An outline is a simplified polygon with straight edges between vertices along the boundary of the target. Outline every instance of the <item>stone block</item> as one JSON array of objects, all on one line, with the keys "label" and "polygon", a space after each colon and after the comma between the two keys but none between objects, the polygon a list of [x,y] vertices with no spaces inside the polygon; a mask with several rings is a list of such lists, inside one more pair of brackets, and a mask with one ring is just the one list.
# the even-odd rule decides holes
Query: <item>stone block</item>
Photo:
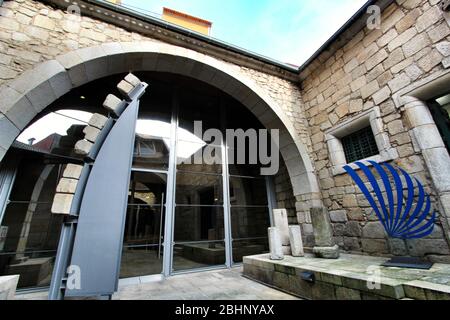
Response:
[{"label": "stone block", "polygon": [[449,255],[450,251],[448,244],[445,239],[412,239],[408,241],[409,252],[413,256],[417,256],[421,257],[432,254]]},{"label": "stone block", "polygon": [[345,224],[345,235],[351,237],[360,237],[362,232],[361,229],[361,227],[358,221],[350,221]]},{"label": "stone block", "polygon": [[410,40],[417,34],[417,30],[414,28],[410,28],[391,41],[388,46],[389,51],[391,52],[395,50],[397,48],[408,42]]},{"label": "stone block", "polygon": [[313,252],[318,258],[331,259],[338,259],[340,254],[339,251],[339,246],[337,245],[333,245],[335,246],[325,247],[315,247],[313,248]]},{"label": "stone block", "polygon": [[109,112],[116,113],[116,112],[118,109],[118,107],[122,105],[122,100],[112,94],[109,94],[105,100],[103,104],[103,108],[104,106]]},{"label": "stone block", "polygon": [[443,59],[442,63],[443,67],[447,69],[448,68],[450,68],[450,57]]},{"label": "stone block", "polygon": [[338,210],[336,211],[330,211],[330,216],[331,222],[339,223],[340,222],[346,222],[348,221],[347,216],[347,214],[345,210]]},{"label": "stone block", "polygon": [[26,96],[31,103],[34,109],[38,112],[42,111],[44,109],[49,105],[56,100],[56,96],[51,86],[49,81],[45,81],[27,93]]},{"label": "stone block", "polygon": [[273,211],[273,215],[274,225],[279,231],[281,239],[282,245],[289,246],[290,244],[289,235],[288,214],[286,209],[274,209]]},{"label": "stone block", "polygon": [[415,54],[424,48],[430,45],[430,40],[426,34],[422,33],[415,36],[402,46],[402,47],[405,57],[409,57]]},{"label": "stone block", "polygon": [[323,282],[317,281],[312,287],[312,296],[314,300],[336,300],[335,291],[335,286],[331,284]]},{"label": "stone block", "polygon": [[0,277],[0,300],[14,300],[17,286],[19,281],[19,275],[12,275],[8,276],[4,276]]},{"label": "stone block", "polygon": [[34,17],[33,25],[49,30],[54,30],[55,28],[55,22],[51,19],[43,15],[38,15]]},{"label": "stone block", "polygon": [[403,286],[406,292],[413,297],[418,297],[415,299],[437,300],[450,300],[450,286],[421,280],[414,280],[404,284]]},{"label": "stone block", "polygon": [[374,80],[366,85],[360,89],[361,93],[361,97],[364,99],[366,99],[371,96],[379,90],[379,86],[378,81]]},{"label": "stone block", "polygon": [[430,124],[426,124],[428,125],[423,125],[418,127],[414,127],[412,131],[416,140],[416,141],[421,149],[422,150],[437,148],[444,148],[444,144],[436,125]]},{"label": "stone block", "polygon": [[30,91],[57,75],[66,72],[64,68],[58,61],[54,60],[51,60],[37,64],[34,68],[24,72],[21,76],[12,81],[9,86],[18,92],[26,94]]},{"label": "stone block", "polygon": [[270,253],[270,259],[273,260],[283,260],[284,258],[283,250],[282,245],[280,233],[278,228],[274,227],[270,228],[268,228],[269,241]]},{"label": "stone block", "polygon": [[80,178],[83,167],[84,166],[72,164],[68,164],[65,169],[63,173],[63,177],[65,178],[74,179],[78,179]]},{"label": "stone block", "polygon": [[382,222],[368,222],[364,227],[362,231],[362,236],[363,238],[376,239],[384,239],[385,237],[385,232],[384,228],[381,223]]},{"label": "stone block", "polygon": [[78,180],[75,179],[61,178],[57,186],[56,192],[58,193],[62,193],[75,194],[76,188],[77,188]]},{"label": "stone block", "polygon": [[336,290],[336,299],[339,300],[343,301],[346,300],[361,300],[361,295],[360,291],[357,290],[344,287],[337,287]]},{"label": "stone block", "polygon": [[85,135],[85,139],[89,141],[90,142],[95,143],[101,131],[97,128],[90,126],[86,126],[83,131],[83,132]]},{"label": "stone block", "polygon": [[407,73],[403,73],[401,74],[396,76],[395,78],[388,82],[388,85],[392,92],[396,92],[405,87],[411,83],[411,79],[405,74]]},{"label": "stone block", "polygon": [[334,245],[333,238],[333,233],[330,218],[328,213],[326,209],[322,207],[316,207],[310,209],[312,224],[314,229],[314,233],[316,246],[321,247],[331,247]]},{"label": "stone block", "polygon": [[[422,151],[424,157],[431,175],[433,178],[434,185],[439,192],[444,192],[450,190],[450,167],[448,164],[450,160],[450,156],[445,148],[430,148],[430,149]],[[449,205],[447,204],[445,208]]]},{"label": "stone block", "polygon": [[376,239],[362,239],[362,247],[364,252],[377,254],[388,253],[387,243],[386,240]]},{"label": "stone block", "polygon": [[418,32],[421,32],[425,30],[440,20],[442,16],[442,12],[438,6],[431,6],[431,8],[418,18],[415,24],[415,26]]},{"label": "stone block", "polygon": [[437,44],[436,45],[437,50],[444,56],[450,56],[450,42],[448,41],[444,41]]},{"label": "stone block", "polygon": [[89,122],[89,125],[96,128],[102,130],[105,125],[108,119],[104,116],[96,113],[97,114],[93,114]]},{"label": "stone block", "polygon": [[0,115],[0,145],[3,149],[8,150],[10,146],[18,135],[19,135],[20,131],[8,118],[1,114]]},{"label": "stone block", "polygon": [[292,253],[290,245],[282,245],[282,251],[285,256],[290,255],[292,255]]},{"label": "stone block", "polygon": [[75,153],[82,155],[88,155],[93,145],[93,143],[83,139],[84,140],[79,140],[75,145],[74,149]]},{"label": "stone block", "polygon": [[0,92],[0,96],[2,97],[2,102],[0,105],[0,112],[4,114],[17,128],[21,130],[25,128],[32,119],[37,115],[37,111],[33,107],[27,97],[13,89],[7,86],[3,86]]},{"label": "stone block", "polygon": [[290,292],[302,298],[307,299],[312,299],[312,290],[313,284],[303,280],[298,276],[291,276],[290,274],[289,278],[290,282]]},{"label": "stone block", "polygon": [[66,215],[70,214],[71,207],[73,199],[74,196],[72,194],[68,194],[56,193],[52,205],[51,212],[54,214],[61,214]]},{"label": "stone block", "polygon": [[296,257],[300,257],[304,256],[304,251],[302,238],[301,229],[299,225],[294,225],[296,226],[289,226],[289,233],[290,243],[292,254],[292,256]]},{"label": "stone block", "polygon": [[124,80],[129,83],[134,87],[138,86],[141,82],[139,78],[138,78],[134,75],[131,73],[129,73],[125,78]]},{"label": "stone block", "polygon": [[122,80],[117,86],[119,92],[125,96],[127,96],[131,93],[134,88],[134,86],[127,82],[128,81]]},{"label": "stone block", "polygon": [[74,87],[78,87],[88,82],[89,82],[88,78],[84,64],[80,64],[82,65],[77,65],[73,67],[67,71],[72,85]]},{"label": "stone block", "polygon": [[102,57],[89,61],[84,62],[84,67],[86,71],[86,74],[88,81],[93,81],[104,77],[109,76],[108,71],[108,60],[106,57]]},{"label": "stone block", "polygon": [[384,87],[373,95],[372,97],[375,104],[378,105],[381,103],[382,103],[391,97],[391,90],[386,86]]},{"label": "stone block", "polygon": [[58,98],[69,92],[72,88],[72,83],[68,73],[66,72],[62,72],[55,75],[49,79],[49,82],[52,89],[56,97],[57,98]]},{"label": "stone block", "polygon": [[402,286],[404,287],[405,295],[408,299],[409,298],[416,300],[427,300],[425,292],[422,287],[418,287],[411,285],[406,284],[406,285]]}]

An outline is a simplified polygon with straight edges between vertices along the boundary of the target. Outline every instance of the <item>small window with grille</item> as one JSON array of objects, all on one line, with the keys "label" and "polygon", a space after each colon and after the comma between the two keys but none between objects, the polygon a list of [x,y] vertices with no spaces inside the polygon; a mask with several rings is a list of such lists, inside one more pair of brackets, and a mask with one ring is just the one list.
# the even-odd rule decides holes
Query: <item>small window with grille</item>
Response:
[{"label": "small window with grille", "polygon": [[379,154],[379,151],[372,130],[371,126],[367,126],[369,127],[364,128],[342,138],[341,140],[346,158],[348,164],[360,160],[368,158],[375,155]]}]

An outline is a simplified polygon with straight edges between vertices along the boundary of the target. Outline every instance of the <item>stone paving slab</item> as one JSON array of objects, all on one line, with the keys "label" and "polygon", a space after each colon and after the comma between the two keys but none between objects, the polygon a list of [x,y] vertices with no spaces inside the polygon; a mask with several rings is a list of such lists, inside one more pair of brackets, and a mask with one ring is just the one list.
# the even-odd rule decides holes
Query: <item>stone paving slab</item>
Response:
[{"label": "stone paving slab", "polygon": [[[338,259],[320,259],[306,253],[305,257],[297,257],[287,256],[281,261],[272,261],[268,254],[244,257],[244,275],[250,278],[278,288],[284,291],[309,299],[403,299],[450,300],[450,265],[444,264],[436,264],[429,270],[425,270],[383,267],[380,265],[390,259],[378,257],[344,254]],[[313,272],[315,277],[316,283],[308,283],[300,278],[301,273],[306,271]],[[376,276],[380,285],[376,288],[370,287]]]}]

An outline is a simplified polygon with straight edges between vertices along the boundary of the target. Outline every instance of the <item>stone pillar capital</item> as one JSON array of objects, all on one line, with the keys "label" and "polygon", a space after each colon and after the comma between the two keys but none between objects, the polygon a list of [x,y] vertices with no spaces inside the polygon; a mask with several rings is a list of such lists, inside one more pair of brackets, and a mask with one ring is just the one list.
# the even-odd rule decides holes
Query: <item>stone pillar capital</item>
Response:
[{"label": "stone pillar capital", "polygon": [[400,99],[401,106],[402,106],[406,109],[416,107],[416,106],[420,106],[427,107],[425,102],[421,100],[418,98],[411,96],[401,96]]}]

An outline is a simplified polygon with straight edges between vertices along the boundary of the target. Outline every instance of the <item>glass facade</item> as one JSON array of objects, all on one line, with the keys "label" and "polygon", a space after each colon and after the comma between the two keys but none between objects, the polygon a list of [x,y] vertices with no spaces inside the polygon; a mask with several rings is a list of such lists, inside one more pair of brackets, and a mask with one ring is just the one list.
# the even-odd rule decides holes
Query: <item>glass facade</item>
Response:
[{"label": "glass facade", "polygon": [[[167,79],[147,79],[140,77],[151,84],[149,92],[142,97],[136,128],[136,134],[124,232],[120,274],[121,278],[137,277],[161,273],[168,274],[205,268],[231,266],[242,261],[243,256],[268,252],[267,229],[270,225],[270,209],[268,201],[266,178],[259,176],[260,164],[244,165],[237,164],[229,158],[230,152],[225,135],[226,129],[243,128],[262,128],[261,124],[242,106],[224,94],[204,84],[185,82],[175,85]],[[81,159],[72,152],[76,140],[81,139],[86,120],[73,118],[74,122],[65,125],[66,135],[53,133],[30,146],[22,145],[17,151],[21,156],[16,177],[1,220],[0,239],[0,275],[21,274],[20,288],[44,287],[49,285],[56,255],[63,217],[51,214],[51,207],[56,188],[65,164],[72,162],[81,163]],[[222,135],[219,139],[201,134],[210,128]],[[58,144],[58,148],[47,147],[57,140],[66,142]],[[70,119],[70,113],[57,111],[66,117]],[[194,124],[201,121],[201,133]],[[215,161],[205,161],[205,154]],[[78,93],[69,96],[73,100]],[[24,133],[22,140],[28,138]]]},{"label": "glass facade", "polygon": [[18,163],[13,186],[3,212],[0,229],[1,236],[0,241],[0,275],[20,275],[18,288],[44,287],[49,285],[56,255],[63,217],[51,214],[51,208],[57,184],[61,173],[65,166],[66,161],[27,152],[17,159]]}]

